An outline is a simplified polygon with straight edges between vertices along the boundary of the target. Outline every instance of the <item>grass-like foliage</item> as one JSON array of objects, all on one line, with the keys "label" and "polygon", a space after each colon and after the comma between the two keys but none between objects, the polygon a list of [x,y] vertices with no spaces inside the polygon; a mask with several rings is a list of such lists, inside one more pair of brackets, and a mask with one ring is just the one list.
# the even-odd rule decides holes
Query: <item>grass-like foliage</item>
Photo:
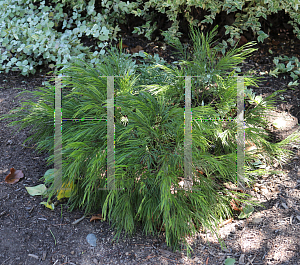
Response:
[{"label": "grass-like foliage", "polygon": [[[223,183],[228,182],[236,183],[237,80],[233,68],[243,61],[254,49],[248,44],[241,48],[235,48],[221,57],[217,47],[211,48],[215,32],[205,36],[193,30],[192,38],[194,43],[192,55],[183,59],[178,66],[169,66],[161,64],[137,66],[128,56],[113,48],[97,68],[92,68],[89,64],[79,60],[73,62],[59,73],[67,76],[62,79],[63,85],[63,96],[62,113],[64,119],[84,119],[80,121],[65,120],[62,125],[63,183],[75,183],[69,201],[70,209],[81,208],[88,214],[102,209],[103,219],[111,221],[117,230],[116,237],[120,236],[122,229],[132,235],[139,221],[146,233],[155,233],[164,230],[167,244],[177,249],[182,241],[188,247],[186,236],[195,234],[202,227],[217,233],[217,223],[233,215],[230,203],[234,192],[227,189]],[[269,165],[275,160],[283,162],[291,155],[283,146],[300,136],[295,135],[280,143],[270,143],[263,114],[272,107],[275,94],[263,100],[257,97],[246,88],[245,92],[246,106],[245,112],[246,134],[246,142],[253,142],[257,148],[255,153],[246,152],[245,179],[250,183],[257,176],[263,173],[262,169],[257,170],[251,163],[258,159]],[[49,163],[53,163],[54,140],[54,86],[49,85],[32,94],[38,97],[38,102],[25,102],[20,109],[3,118],[17,118],[11,125],[22,123],[20,128],[33,126],[33,139],[38,143],[38,150],[50,151]],[[100,190],[106,186],[107,136],[106,106],[107,90],[106,79],[100,76],[124,76],[115,78],[115,180],[116,190]],[[184,190],[180,184],[184,176],[184,75],[200,76],[192,79],[192,152],[193,191]],[[237,193],[235,200],[245,204],[255,204],[247,194]],[[256,84],[254,78],[245,77],[245,87]],[[50,187],[49,192],[49,199],[56,193],[49,182]]]}]

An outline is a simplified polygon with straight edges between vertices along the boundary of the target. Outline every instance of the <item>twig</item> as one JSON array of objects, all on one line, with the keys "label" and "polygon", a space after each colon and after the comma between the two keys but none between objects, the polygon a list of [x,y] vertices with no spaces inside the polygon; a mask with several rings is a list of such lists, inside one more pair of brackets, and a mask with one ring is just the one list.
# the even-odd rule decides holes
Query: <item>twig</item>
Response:
[{"label": "twig", "polygon": [[6,214],[6,211],[4,211],[0,213],[0,217]]},{"label": "twig", "polygon": [[253,265],[253,263],[252,263],[256,257],[258,255],[256,254],[255,254],[253,259],[251,261],[248,257],[248,261],[250,261],[246,264],[250,264]]},{"label": "twig", "polygon": [[[174,262],[174,260],[166,258],[167,257],[161,256],[161,258],[166,260]],[[155,256],[154,255],[154,257],[155,257]]]},{"label": "twig", "polygon": [[154,255],[149,255],[142,261],[145,261],[152,258],[157,257]]},{"label": "twig", "polygon": [[1,265],[4,265],[6,261],[7,261],[11,258],[10,257],[4,261]]},{"label": "twig", "polygon": [[53,237],[55,242],[55,246],[56,244],[56,239],[50,228],[49,229],[49,230]]},{"label": "twig", "polygon": [[78,223],[83,220],[86,216],[85,215],[79,219],[75,220],[72,224],[74,225]]}]

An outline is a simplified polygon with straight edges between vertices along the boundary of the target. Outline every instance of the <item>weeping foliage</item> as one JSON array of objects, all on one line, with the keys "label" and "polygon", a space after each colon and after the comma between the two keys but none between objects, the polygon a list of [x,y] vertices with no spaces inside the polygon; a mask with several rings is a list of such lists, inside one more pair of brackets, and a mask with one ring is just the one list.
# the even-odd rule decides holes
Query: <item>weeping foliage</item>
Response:
[{"label": "weeping foliage", "polygon": [[[109,56],[103,57],[102,64],[93,69],[88,63],[79,60],[73,61],[68,68],[61,71],[63,88],[62,113],[64,120],[62,125],[63,183],[75,183],[69,200],[70,210],[81,207],[86,214],[95,212],[101,209],[104,219],[110,221],[117,231],[116,237],[120,237],[121,230],[132,235],[138,222],[142,223],[145,233],[165,232],[167,244],[176,249],[183,243],[190,249],[185,237],[195,234],[200,228],[207,229],[217,233],[217,226],[219,222],[233,215],[230,204],[233,192],[229,193],[223,184],[227,182],[236,182],[236,153],[237,79],[233,68],[243,61],[253,50],[250,44],[231,51],[222,57],[218,57],[218,46],[212,47],[212,41],[215,36],[215,31],[205,37],[192,29],[192,38],[194,45],[194,52],[190,56],[178,42],[177,49],[183,52],[184,59],[179,63],[179,67],[160,64],[144,64],[139,68],[127,55],[112,49]],[[263,114],[273,106],[275,94],[261,101],[249,89],[245,89],[245,97],[247,102],[245,112],[246,140],[255,143],[258,149],[256,153],[246,152],[245,178],[250,182],[263,173],[262,169],[257,170],[252,163],[258,158],[268,165],[275,161],[285,162],[291,154],[283,147],[300,137],[295,134],[280,143],[270,143]],[[54,86],[49,85],[31,93],[39,100],[35,102],[24,102],[20,108],[2,118],[17,118],[11,125],[21,124],[19,129],[31,126],[33,133],[29,140],[36,141],[38,150],[50,152],[48,164],[53,164],[54,158]],[[193,191],[184,190],[180,184],[184,176],[184,89],[185,81],[183,75],[199,76],[192,79],[192,153]],[[106,190],[107,136],[107,80],[102,76],[121,76],[114,79],[115,101],[115,190]],[[238,200],[246,204],[255,204],[246,194],[238,193]],[[254,78],[244,77],[245,86],[256,85]],[[50,181],[48,193],[49,199],[56,194]]]}]

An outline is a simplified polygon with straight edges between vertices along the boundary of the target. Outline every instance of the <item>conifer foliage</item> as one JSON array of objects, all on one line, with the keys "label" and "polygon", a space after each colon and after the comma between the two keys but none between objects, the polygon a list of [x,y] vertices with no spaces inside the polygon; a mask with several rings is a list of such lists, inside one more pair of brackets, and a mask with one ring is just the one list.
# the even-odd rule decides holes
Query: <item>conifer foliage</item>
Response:
[{"label": "conifer foliage", "polygon": [[[235,67],[239,64],[253,51],[253,43],[249,43],[240,48],[235,48],[222,56],[218,46],[213,46],[215,30],[205,36],[192,28],[193,50],[188,52],[180,43],[171,43],[181,52],[182,60],[173,66],[163,64],[151,63],[151,56],[147,63],[138,65],[127,55],[112,48],[109,54],[102,58],[102,62],[94,69],[89,63],[79,60],[72,61],[67,68],[61,70],[63,87],[62,112],[63,118],[80,119],[80,121],[64,120],[62,126],[63,183],[74,183],[69,201],[70,209],[81,208],[88,214],[101,210],[104,220],[109,220],[117,230],[116,237],[120,237],[121,231],[132,234],[139,222],[147,233],[165,232],[167,244],[176,249],[184,242],[188,248],[186,237],[194,234],[201,228],[207,228],[216,233],[218,223],[234,214],[232,207],[232,200],[243,206],[256,204],[247,194],[227,189],[226,183],[236,183],[237,81]],[[272,143],[268,137],[263,113],[272,108],[275,94],[265,99],[258,98],[246,87],[256,84],[254,78],[245,77],[245,124],[246,140],[254,143],[257,147],[256,152],[245,152],[245,177],[250,185],[260,174],[265,173],[261,168],[257,169],[252,162],[258,159],[269,165],[274,159],[283,163],[289,156],[289,152],[282,147],[300,137],[295,135],[280,143]],[[15,118],[11,125],[21,124],[20,128],[32,126],[32,140],[36,140],[38,151],[49,151],[49,164],[53,163],[54,143],[54,123],[53,119],[55,86],[49,84],[45,87],[31,93],[39,100],[35,102],[23,102],[21,107],[3,118]],[[115,180],[116,190],[100,190],[106,186],[107,110],[106,106],[107,90],[106,79],[100,76],[124,76],[115,78]],[[193,190],[184,190],[180,184],[184,174],[184,79],[187,75],[199,77],[192,79],[192,156]],[[49,201],[56,194],[52,182],[47,180]]]}]

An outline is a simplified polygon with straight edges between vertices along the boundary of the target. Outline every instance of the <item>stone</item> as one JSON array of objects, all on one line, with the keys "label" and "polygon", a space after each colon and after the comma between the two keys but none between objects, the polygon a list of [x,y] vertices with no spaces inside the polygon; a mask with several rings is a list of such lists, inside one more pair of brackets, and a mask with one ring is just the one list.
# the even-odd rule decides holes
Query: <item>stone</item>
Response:
[{"label": "stone", "polygon": [[86,238],[87,241],[91,246],[96,247],[96,243],[97,239],[95,235],[93,234],[88,234]]},{"label": "stone", "polygon": [[263,216],[262,214],[258,212],[259,213],[255,213],[252,218],[251,223],[254,224],[258,224],[262,222],[263,220]]}]

